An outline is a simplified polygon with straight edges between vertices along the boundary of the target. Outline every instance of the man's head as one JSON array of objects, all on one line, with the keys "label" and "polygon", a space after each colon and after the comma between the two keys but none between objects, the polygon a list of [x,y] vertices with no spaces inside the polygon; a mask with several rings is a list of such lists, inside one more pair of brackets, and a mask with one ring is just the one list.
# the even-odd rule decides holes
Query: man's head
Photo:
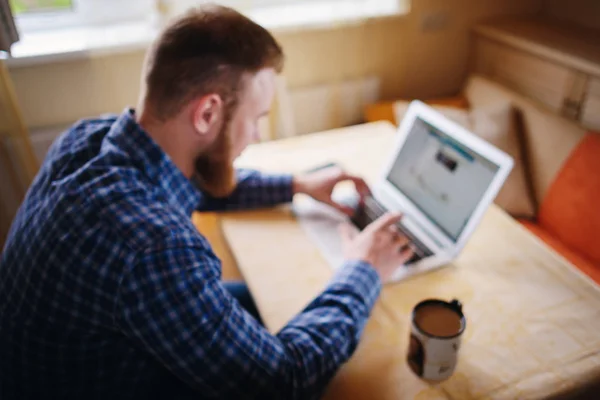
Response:
[{"label": "man's head", "polygon": [[194,9],[174,21],[163,31],[148,53],[144,67],[142,103],[143,111],[154,124],[171,127],[170,138],[162,138],[176,158],[193,157],[197,181],[213,196],[225,196],[234,188],[233,161],[247,145],[258,138],[258,122],[269,110],[274,95],[276,74],[281,71],[283,64],[282,50],[271,34],[263,28],[234,10],[224,7],[212,5]]}]

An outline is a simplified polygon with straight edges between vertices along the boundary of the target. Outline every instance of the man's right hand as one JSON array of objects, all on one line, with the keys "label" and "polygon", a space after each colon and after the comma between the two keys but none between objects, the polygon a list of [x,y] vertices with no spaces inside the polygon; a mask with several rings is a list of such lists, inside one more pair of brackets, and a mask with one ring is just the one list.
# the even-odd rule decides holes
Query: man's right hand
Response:
[{"label": "man's right hand", "polygon": [[401,220],[402,215],[398,213],[386,213],[378,219],[370,224],[361,233],[353,226],[349,224],[345,224],[340,227],[340,232],[342,236],[345,260],[359,260],[364,261],[372,265],[379,275],[382,282],[387,282],[399,266],[403,264],[411,258],[413,254],[412,250],[408,245],[410,240],[398,231],[396,224]]}]

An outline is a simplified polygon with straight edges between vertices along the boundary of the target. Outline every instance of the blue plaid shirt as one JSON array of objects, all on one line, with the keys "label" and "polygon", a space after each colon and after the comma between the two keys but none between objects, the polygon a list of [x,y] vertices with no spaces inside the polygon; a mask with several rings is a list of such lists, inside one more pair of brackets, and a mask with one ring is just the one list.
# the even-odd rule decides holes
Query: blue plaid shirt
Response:
[{"label": "blue plaid shirt", "polygon": [[239,171],[239,185],[228,199],[214,199],[200,192],[179,170],[155,142],[139,126],[131,109],[118,116],[82,121],[60,137],[52,147],[13,224],[2,257],[0,267],[0,399],[129,399],[174,398],[165,388],[194,388],[198,398],[317,398],[342,363],[352,354],[381,286],[376,272],[367,264],[349,261],[319,296],[275,336],[269,333],[234,300],[220,283],[220,262],[205,239],[189,220],[194,209],[217,210],[268,206],[292,200],[292,176],[267,176],[254,171]]}]

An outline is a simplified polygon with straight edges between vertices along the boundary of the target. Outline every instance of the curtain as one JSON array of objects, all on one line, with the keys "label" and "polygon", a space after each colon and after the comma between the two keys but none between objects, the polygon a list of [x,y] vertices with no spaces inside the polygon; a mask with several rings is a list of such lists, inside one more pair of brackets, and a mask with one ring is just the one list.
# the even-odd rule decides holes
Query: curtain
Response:
[{"label": "curtain", "polygon": [[15,43],[19,38],[14,20],[9,3],[9,0],[0,0],[0,52],[4,51],[10,53],[10,49],[13,43]]}]

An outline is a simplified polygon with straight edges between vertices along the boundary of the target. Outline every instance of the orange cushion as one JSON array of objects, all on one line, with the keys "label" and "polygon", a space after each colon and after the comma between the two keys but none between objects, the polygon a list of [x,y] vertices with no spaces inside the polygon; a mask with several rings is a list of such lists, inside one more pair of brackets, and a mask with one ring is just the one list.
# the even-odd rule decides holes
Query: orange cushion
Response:
[{"label": "orange cushion", "polygon": [[[371,122],[385,120],[397,125],[401,121],[397,121],[395,117],[394,102],[380,102],[366,106],[364,112],[364,117],[366,122]],[[457,96],[453,97],[448,97],[426,100],[425,103],[431,105],[435,105],[458,108],[463,109],[467,109],[469,106],[468,100],[463,96]]]},{"label": "orange cushion", "polygon": [[543,228],[570,248],[580,253],[595,264],[600,264],[600,213],[598,204],[600,197],[600,134],[588,132],[569,157],[561,169],[550,188],[539,209],[538,222]]},{"label": "orange cushion", "polygon": [[579,253],[569,248],[558,239],[539,225],[527,220],[520,220],[521,224],[537,236],[549,246],[570,262],[581,271],[592,279],[597,283],[600,284],[600,264],[595,264],[591,261],[587,259]]},{"label": "orange cushion", "polygon": [[372,104],[366,106],[364,112],[364,116],[365,122],[388,121],[396,125],[396,120],[394,110],[394,102],[380,102]]}]

